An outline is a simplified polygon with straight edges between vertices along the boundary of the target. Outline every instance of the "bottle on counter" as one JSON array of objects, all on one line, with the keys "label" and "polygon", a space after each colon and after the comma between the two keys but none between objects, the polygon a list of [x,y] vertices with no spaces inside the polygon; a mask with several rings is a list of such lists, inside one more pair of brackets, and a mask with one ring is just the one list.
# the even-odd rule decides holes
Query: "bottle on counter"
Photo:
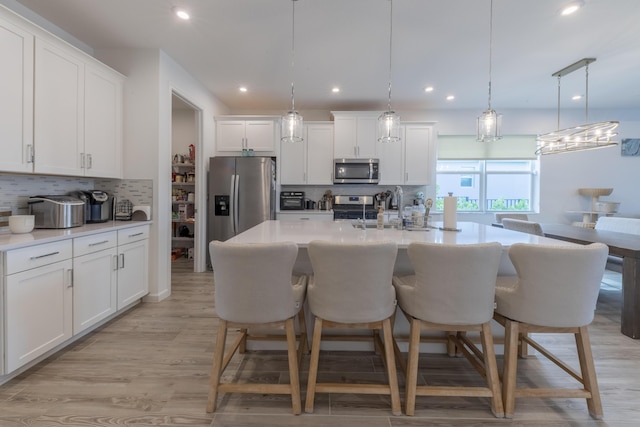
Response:
[{"label": "bottle on counter", "polygon": [[384,214],[383,207],[381,204],[378,208],[377,218],[377,222],[376,225],[378,230],[380,230],[384,229]]}]

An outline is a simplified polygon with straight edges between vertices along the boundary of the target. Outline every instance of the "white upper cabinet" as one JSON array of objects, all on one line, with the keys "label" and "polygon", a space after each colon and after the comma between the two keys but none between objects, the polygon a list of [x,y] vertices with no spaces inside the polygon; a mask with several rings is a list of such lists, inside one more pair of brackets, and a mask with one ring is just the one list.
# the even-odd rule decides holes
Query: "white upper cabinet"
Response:
[{"label": "white upper cabinet", "polygon": [[84,147],[84,62],[71,51],[43,40],[36,38],[35,51],[35,106],[34,117],[35,161],[34,172],[39,173],[62,175],[84,175],[83,163]]},{"label": "white upper cabinet", "polygon": [[380,113],[364,112],[332,112],[334,119],[334,158],[377,158],[376,141],[377,118]]},{"label": "white upper cabinet", "polygon": [[81,51],[67,44],[26,20],[0,9],[0,57],[2,61],[0,87],[0,172],[28,172],[57,175],[120,178],[122,173],[123,76]]},{"label": "white upper cabinet", "polygon": [[284,185],[298,185],[302,184],[315,185],[332,185],[333,151],[333,125],[329,123],[313,123],[304,125],[304,141],[300,143],[291,143],[281,142],[280,151],[280,183]]},{"label": "white upper cabinet", "polygon": [[306,174],[306,183],[312,185],[333,185],[333,148],[334,126],[330,124],[309,124],[306,128],[306,145],[307,149],[306,162],[307,167]]},{"label": "white upper cabinet", "polygon": [[275,131],[276,120],[248,120],[232,118],[218,118],[216,122],[216,151],[221,152],[240,152],[250,150],[257,152],[265,152],[274,153],[276,136]]},{"label": "white upper cabinet", "polygon": [[408,123],[400,126],[402,140],[397,143],[378,143],[378,151],[380,159],[380,185],[429,185],[432,179],[432,175],[435,169],[435,146],[433,124],[429,123]]},{"label": "white upper cabinet", "polygon": [[15,172],[31,172],[33,167],[31,161],[31,151],[33,147],[33,52],[34,35],[20,27],[0,18],[0,58],[2,58],[2,78],[0,78],[0,153],[0,171]]},{"label": "white upper cabinet", "polygon": [[400,126],[400,132],[401,140],[397,142],[386,143],[378,142],[379,165],[380,185],[401,185],[405,183],[405,143],[404,126]]},{"label": "white upper cabinet", "polygon": [[122,156],[123,86],[124,80],[121,75],[108,69],[91,64],[86,64],[85,70],[84,159],[85,175],[90,176],[110,178],[120,178],[122,174]]},{"label": "white upper cabinet", "polygon": [[405,159],[404,163],[405,167],[405,184],[410,185],[427,185],[431,184],[432,176],[435,170],[435,162],[436,158],[433,126],[429,125],[411,124],[405,125]]},{"label": "white upper cabinet", "polygon": [[35,45],[35,93],[34,134],[35,156],[34,172],[50,174],[117,178],[121,177],[122,121],[122,102],[123,76],[87,58],[70,48],[37,38]]}]

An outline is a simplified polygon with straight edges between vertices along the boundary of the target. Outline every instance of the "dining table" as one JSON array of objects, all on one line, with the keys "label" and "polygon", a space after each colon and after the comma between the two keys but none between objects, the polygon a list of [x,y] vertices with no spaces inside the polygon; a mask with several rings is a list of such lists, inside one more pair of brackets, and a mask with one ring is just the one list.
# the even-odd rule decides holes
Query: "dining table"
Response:
[{"label": "dining table", "polygon": [[564,224],[542,223],[542,229],[545,237],[580,244],[588,244],[598,242],[606,244],[609,248],[609,254],[622,258],[622,296],[621,319],[621,333],[633,339],[640,339],[640,236],[632,234],[578,227]]}]

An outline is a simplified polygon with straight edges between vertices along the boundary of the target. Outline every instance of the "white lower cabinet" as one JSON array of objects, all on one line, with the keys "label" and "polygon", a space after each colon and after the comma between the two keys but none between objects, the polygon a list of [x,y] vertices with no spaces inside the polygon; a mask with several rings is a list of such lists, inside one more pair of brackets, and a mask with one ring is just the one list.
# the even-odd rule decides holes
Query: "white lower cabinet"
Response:
[{"label": "white lower cabinet", "polygon": [[149,225],[141,225],[115,231],[99,232],[79,237],[0,252],[1,263],[0,300],[0,376],[12,372],[62,344],[71,342],[74,336],[93,327],[139,299],[148,293],[148,247]]},{"label": "white lower cabinet", "polygon": [[74,275],[73,304],[73,330],[74,336],[116,312],[117,306],[117,232],[108,232],[74,239],[74,257],[73,261]]},{"label": "white lower cabinet", "polygon": [[139,299],[148,293],[148,242],[149,226],[141,226],[118,231],[118,257],[117,300],[117,309],[119,310]]},{"label": "white lower cabinet", "polygon": [[70,240],[5,252],[4,258],[5,284],[5,365],[4,374],[13,371],[71,338],[73,333],[72,320],[73,315],[72,306],[73,302],[72,273],[72,248]]}]

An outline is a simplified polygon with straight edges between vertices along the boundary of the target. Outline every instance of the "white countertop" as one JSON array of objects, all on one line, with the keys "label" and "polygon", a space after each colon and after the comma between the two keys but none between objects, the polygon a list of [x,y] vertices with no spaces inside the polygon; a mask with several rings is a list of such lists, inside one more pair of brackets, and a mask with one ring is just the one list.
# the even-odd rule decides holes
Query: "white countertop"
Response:
[{"label": "white countertop", "polygon": [[264,243],[290,241],[297,243],[300,248],[306,248],[311,240],[325,240],[350,243],[360,242],[383,241],[388,240],[396,242],[399,248],[405,248],[412,242],[431,242],[447,244],[469,244],[491,242],[500,242],[503,246],[507,247],[515,243],[525,243],[555,245],[574,245],[567,242],[523,233],[471,222],[461,222],[457,224],[461,231],[445,231],[437,229],[430,229],[426,231],[409,231],[386,228],[381,231],[371,227],[365,230],[353,228],[351,220],[337,221],[266,221],[238,235],[228,241],[238,243]]},{"label": "white countertop", "polygon": [[0,228],[0,251],[4,251],[40,244],[73,238],[103,232],[114,231],[142,225],[149,225],[154,221],[109,221],[104,223],[86,224],[84,226],[62,229],[34,229],[31,233],[15,234],[11,233],[8,226]]}]

